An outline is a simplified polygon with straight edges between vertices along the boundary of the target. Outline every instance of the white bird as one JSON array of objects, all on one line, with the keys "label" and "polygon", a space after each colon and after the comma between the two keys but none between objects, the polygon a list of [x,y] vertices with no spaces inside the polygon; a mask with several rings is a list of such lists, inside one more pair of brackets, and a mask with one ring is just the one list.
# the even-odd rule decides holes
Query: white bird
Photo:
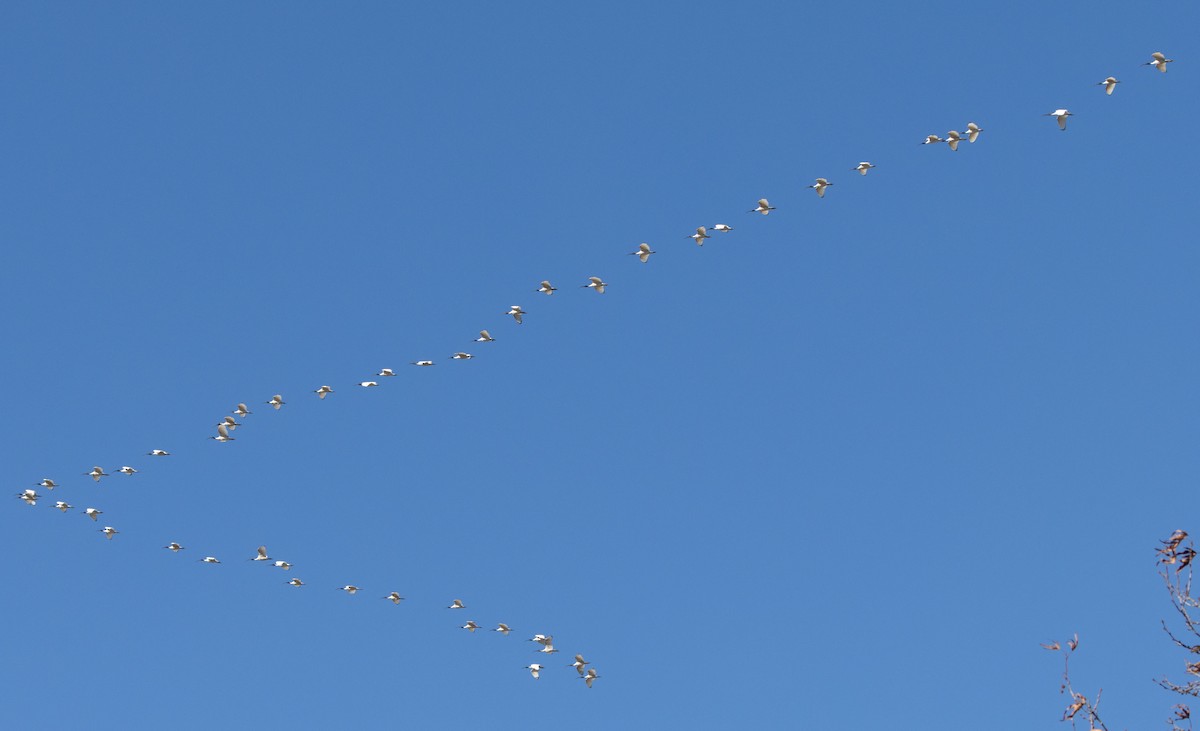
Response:
[{"label": "white bird", "polygon": [[570,666],[576,669],[580,676],[583,676],[585,672],[584,667],[589,664],[579,653],[575,657],[575,661]]},{"label": "white bird", "polygon": [[[507,313],[504,314],[513,316],[517,324],[522,324],[522,316],[527,313],[523,310],[522,310],[520,305],[512,305]],[[483,331],[481,334],[485,333],[487,331]]]},{"label": "white bird", "polygon": [[304,584],[300,578],[294,578],[285,583],[289,584],[289,585],[297,587],[304,586]]},{"label": "white bird", "polygon": [[359,591],[359,587],[352,585],[346,585],[341,587],[338,587],[338,589],[352,595]]},{"label": "white bird", "polygon": [[108,473],[105,473],[102,468],[98,466],[94,466],[90,472],[85,474],[93,478],[95,482],[99,482],[102,477],[108,476]]},{"label": "white bird", "polygon": [[535,680],[540,678],[540,672],[543,668],[542,664],[533,663],[523,668],[530,670],[532,676]]},{"label": "white bird", "polygon": [[318,395],[318,398],[323,400],[327,394],[335,392],[330,386],[326,385],[322,385],[313,392]]},{"label": "white bird", "polygon": [[591,276],[593,277],[589,277],[589,284],[585,285],[581,285],[581,288],[593,288],[597,293],[602,294],[605,292],[606,283],[599,277]]},{"label": "white bird", "polygon": [[825,193],[825,189],[832,184],[826,178],[816,178],[816,182],[812,185],[806,186],[815,189],[819,197],[823,198]]},{"label": "white bird", "polygon": [[269,556],[265,545],[257,547],[256,555],[246,560],[255,561],[268,561],[272,560]]},{"label": "white bird", "polygon": [[170,456],[170,453],[164,450],[158,449],[153,449],[147,453],[150,456],[154,456],[158,457],[165,456]]},{"label": "white bird", "polygon": [[273,565],[286,571],[291,569],[292,565],[286,561],[282,560],[275,560]]},{"label": "white bird", "polygon": [[[494,339],[487,330],[480,330],[480,337],[476,338],[474,342],[493,342]],[[513,314],[511,311],[505,314]]]},{"label": "white bird", "polygon": [[393,377],[396,375],[392,368],[382,368],[379,373],[375,374],[379,377]]},{"label": "white bird", "polygon": [[94,508],[88,507],[82,512],[89,517],[94,521],[98,520],[99,515],[103,514],[103,511]]},{"label": "white bird", "polygon": [[859,163],[853,170],[858,172],[862,175],[866,175],[869,169],[877,167],[869,162],[864,161]]},{"label": "white bird", "polygon": [[1067,117],[1074,115],[1066,109],[1057,109],[1054,111],[1041,116],[1051,116],[1056,118],[1060,130],[1066,131]]},{"label": "white bird", "polygon": [[701,226],[696,229],[696,233],[687,237],[694,240],[698,245],[702,246],[705,239],[712,238],[708,235],[706,226]]},{"label": "white bird", "polygon": [[25,501],[29,506],[36,506],[37,500],[41,497],[34,489],[26,489],[22,492],[16,494],[17,497]]},{"label": "white bird", "polygon": [[238,403],[236,407],[232,412],[235,416],[240,417],[245,417],[253,412],[248,411],[247,407],[245,403]]},{"label": "white bird", "polygon": [[55,481],[49,478],[43,478],[37,485],[37,486],[52,490],[59,485]]},{"label": "white bird", "polygon": [[536,291],[540,293],[544,293],[548,295],[552,295],[558,289],[552,286],[548,280],[544,280],[540,283],[540,287]]},{"label": "white bird", "polygon": [[206,556],[198,560],[198,562],[201,562],[213,564],[221,564],[220,560],[215,557],[211,556]]},{"label": "white bird", "polygon": [[479,628],[479,627],[473,620],[469,620],[467,623],[462,626],[462,628],[474,633],[475,630]]},{"label": "white bird", "polygon": [[471,354],[463,352],[455,352],[451,357],[451,359],[461,360],[472,359],[474,356]]},{"label": "white bird", "polygon": [[544,654],[551,654],[559,652],[552,644],[547,644],[537,651]]},{"label": "white bird", "polygon": [[1116,85],[1121,82],[1114,77],[1110,76],[1104,80],[1096,84],[1099,85],[1104,86],[1106,95],[1112,95]]},{"label": "white bird", "polygon": [[768,200],[764,198],[758,200],[757,207],[748,212],[755,212],[760,213],[765,216],[769,214],[769,212],[777,208],[770,206]]},{"label": "white bird", "polygon": [[733,227],[722,223],[718,223],[712,227],[714,231],[723,232],[728,232],[733,230]]},{"label": "white bird", "polygon": [[183,549],[186,548],[177,542],[171,542],[162,548],[170,550],[174,553],[176,553],[181,550],[185,550]]},{"label": "white bird", "polygon": [[273,406],[274,410],[279,410],[286,402],[283,400],[281,395],[276,394],[266,404]]},{"label": "white bird", "polygon": [[383,598],[389,600],[398,605],[402,601],[406,599],[397,592],[393,591]]},{"label": "white bird", "polygon": [[926,145],[940,143],[946,141],[936,135],[931,134],[926,137],[925,141],[920,144]]},{"label": "white bird", "polygon": [[435,365],[434,361],[430,360],[421,360],[417,361],[411,362],[412,365],[422,367],[426,367]]},{"label": "white bird", "polygon": [[73,506],[66,502],[62,501],[57,501],[54,507],[58,509],[64,513],[73,508]]},{"label": "white bird", "polygon": [[498,623],[498,627],[491,631],[500,632],[506,637],[511,631],[510,627],[504,623]]},{"label": "white bird", "polygon": [[459,599],[454,599],[451,605],[446,608],[451,609],[460,609],[465,608],[465,604]]},{"label": "white bird", "polygon": [[540,634],[536,634],[531,638],[527,641],[532,641],[544,645],[548,645],[552,644],[553,636],[549,636]]},{"label": "white bird", "polygon": [[642,263],[646,263],[651,255],[655,253],[647,243],[641,243],[638,250],[629,254],[630,255],[638,256]]},{"label": "white bird", "polygon": [[978,126],[974,121],[967,123],[967,138],[970,143],[974,143],[977,139],[980,133],[984,130]]},{"label": "white bird", "polygon": [[223,422],[217,426],[218,435],[209,438],[222,443],[235,440],[235,438],[229,436],[227,425]]},{"label": "white bird", "polygon": [[234,431],[237,427],[242,425],[232,416],[226,416],[223,418],[223,422],[229,431]]},{"label": "white bird", "polygon": [[1151,54],[1152,60],[1142,65],[1150,65],[1156,67],[1160,72],[1165,73],[1167,72],[1167,68],[1166,64],[1173,62],[1173,59],[1167,59],[1163,53],[1157,51]]},{"label": "white bird", "polygon": [[595,668],[589,668],[586,674],[581,679],[585,680],[585,682],[588,688],[591,688],[593,681],[599,677]]},{"label": "white bird", "polygon": [[947,133],[947,137],[946,141],[949,147],[953,151],[957,151],[958,144],[962,139],[957,130],[951,130]]},{"label": "white bird", "polygon": [[359,382],[358,386],[365,388],[377,387],[380,384],[376,381],[362,381],[364,382]]},{"label": "white bird", "polygon": [[111,540],[113,536],[119,533],[116,529],[110,526],[106,526],[98,531],[105,534],[106,539]]}]

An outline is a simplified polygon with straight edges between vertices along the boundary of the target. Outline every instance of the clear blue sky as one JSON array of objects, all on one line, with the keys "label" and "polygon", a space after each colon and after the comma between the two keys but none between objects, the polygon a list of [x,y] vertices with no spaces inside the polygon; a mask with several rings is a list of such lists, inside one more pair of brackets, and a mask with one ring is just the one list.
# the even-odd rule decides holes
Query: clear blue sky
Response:
[{"label": "clear blue sky", "polygon": [[[0,515],[4,544],[0,728],[441,728],[728,728],[1059,728],[1058,660],[1036,644],[1081,633],[1075,680],[1083,691],[1104,686],[1104,717],[1119,727],[1156,725],[1176,700],[1149,682],[1184,665],[1156,625],[1171,610],[1154,574],[1152,545],[1177,527],[1200,529],[1193,502],[1197,471],[1197,150],[1189,134],[1200,112],[1195,3],[600,3],[8,3],[0,11],[4,384],[3,467],[10,494],[50,476],[62,484],[33,509],[10,497]],[[538,683],[528,676],[533,632],[553,633],[561,650]],[[918,142],[971,120],[986,132],[956,153]],[[255,410],[228,445],[206,439],[238,400]],[[565,664],[582,651],[603,676],[589,692]],[[295,566],[290,574],[244,561],[262,543]],[[106,511],[100,524],[51,508],[56,498]],[[685,238],[699,224],[736,226],[700,248]],[[142,470],[94,484],[84,474],[93,464]],[[465,620],[513,625],[514,636],[458,630]],[[1165,76],[1138,65],[1157,49],[1178,60]],[[385,365],[399,372],[374,390],[354,386]],[[1043,113],[1065,105],[1076,113],[1064,134]],[[626,254],[646,240],[659,252],[646,266]],[[820,175],[835,182],[823,201],[804,187]],[[764,195],[779,209],[767,218],[745,213]],[[578,288],[593,274],[611,283],[604,296]],[[1111,98],[1093,85],[1111,73],[1123,81]],[[502,314],[514,302],[529,312],[520,328]],[[562,288],[553,298],[533,293],[543,277]],[[279,391],[289,403],[278,414],[261,403]],[[865,179],[849,171],[861,159],[879,165]],[[394,589],[410,598],[398,607],[380,598]],[[486,327],[497,342],[471,342]]]}]

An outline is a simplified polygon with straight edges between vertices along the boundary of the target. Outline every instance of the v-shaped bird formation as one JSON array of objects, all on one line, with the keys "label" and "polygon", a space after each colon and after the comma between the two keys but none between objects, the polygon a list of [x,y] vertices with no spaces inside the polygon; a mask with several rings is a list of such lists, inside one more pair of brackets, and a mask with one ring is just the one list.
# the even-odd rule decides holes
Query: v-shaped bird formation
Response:
[{"label": "v-shaped bird formation", "polygon": [[[232,432],[245,426],[243,420],[252,415],[246,403],[237,403],[228,415],[222,417],[215,426],[216,434],[207,438],[220,443],[237,441]],[[927,135],[921,145],[945,144],[956,153],[961,142],[976,143],[984,130],[974,121],[968,121],[963,134],[955,129],[948,130],[943,137],[936,134]],[[62,486],[52,478],[44,477],[31,488],[24,489],[15,496],[30,507],[35,507],[42,497],[37,488],[51,491]],[[693,234],[684,236],[701,246],[714,238],[709,231],[720,233],[722,237],[733,232],[734,227],[723,223],[697,226]],[[270,556],[265,546],[260,546],[246,561],[288,571],[293,568],[293,563]],[[589,689],[600,676],[582,654],[575,654],[573,663],[566,666],[574,669]],[[538,645],[537,652],[546,656],[558,653],[552,635],[536,634],[527,640]],[[1150,66],[1165,74],[1173,61],[1157,50],[1143,66]],[[610,285],[601,276],[590,275],[581,287],[603,295]],[[1042,115],[1054,118],[1061,131],[1067,131],[1067,119],[1075,114],[1066,108],[1057,108]],[[626,253],[645,265],[657,252],[644,242],[634,251]],[[810,187],[821,200],[835,183],[824,177],[817,177]],[[528,312],[514,303],[503,315],[512,317],[515,325],[522,325]],[[766,216],[777,209],[764,197],[749,212]],[[311,391],[320,401],[329,396],[337,397],[338,391],[329,385],[320,385]],[[97,483],[111,474],[97,464],[83,474]],[[1111,97],[1120,81],[1112,75],[1097,83]],[[288,403],[281,394],[275,394],[263,403],[278,412]],[[106,525],[96,530],[109,542],[123,534],[116,527]],[[544,278],[533,292],[552,295],[560,290]],[[524,667],[536,681],[547,667],[541,663],[530,663]],[[80,513],[96,523],[104,511],[88,505]],[[850,170],[864,176],[877,165],[863,160]],[[384,379],[398,377],[393,367],[382,367],[371,376]],[[141,471],[130,465],[122,465],[112,471],[130,478]],[[447,356],[447,360],[466,361],[476,359],[475,355],[460,351]],[[351,596],[363,590],[355,584],[345,584],[334,588]],[[407,598],[394,590],[382,597],[398,606]],[[172,541],[162,547],[176,555],[187,548],[180,542]],[[473,342],[491,343],[497,340],[485,328]],[[158,458],[171,457],[171,452],[158,448],[147,451],[146,456]],[[375,380],[350,381],[363,388],[377,388],[382,384]],[[492,631],[507,637],[513,629],[501,621]],[[473,634],[481,626],[472,619],[458,626]],[[59,500],[52,506],[65,514],[75,508],[67,502]],[[217,565],[223,563],[216,556],[206,555],[195,562]],[[419,359],[408,362],[422,368],[437,365],[435,360]],[[463,600],[455,598],[446,608],[452,610],[467,609]],[[294,587],[308,586],[298,576],[281,583]]]}]

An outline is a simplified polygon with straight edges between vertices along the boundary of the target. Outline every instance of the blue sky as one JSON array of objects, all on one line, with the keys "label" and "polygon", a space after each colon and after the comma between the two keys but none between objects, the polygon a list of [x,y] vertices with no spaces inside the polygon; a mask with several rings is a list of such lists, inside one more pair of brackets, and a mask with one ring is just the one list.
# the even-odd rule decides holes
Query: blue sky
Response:
[{"label": "blue sky", "polygon": [[[477,729],[568,723],[583,728],[838,728],[883,720],[898,728],[1057,728],[1059,659],[1036,645],[1078,631],[1077,688],[1104,688],[1104,718],[1122,727],[1158,722],[1175,700],[1149,680],[1184,667],[1157,625],[1171,611],[1153,570],[1154,541],[1191,522],[1196,456],[1196,150],[1187,133],[1200,110],[1194,4],[891,4],[543,4],[7,3],[0,12],[5,160],[1,171],[6,415],[0,426],[10,493],[50,476],[62,484],[33,509],[14,499],[0,512],[7,556],[0,613],[7,621],[0,726],[8,728],[331,728],[353,723]],[[956,153],[918,142],[971,120],[986,132]],[[528,677],[535,632],[554,634],[561,650],[539,682]],[[240,400],[253,410],[231,445],[211,442],[212,426]],[[260,543],[296,566],[289,574],[245,561]],[[566,664],[581,651],[603,676],[589,692]],[[106,511],[100,524],[51,509],[56,498]],[[698,224],[733,224],[700,249],[685,238]],[[95,464],[142,470],[95,484],[81,474]],[[1138,65],[1157,49],[1178,60],[1165,76]],[[513,625],[513,636],[458,630],[465,620]],[[1076,113],[1064,134],[1042,113],[1065,106]],[[375,390],[354,386],[384,366],[399,371]],[[645,240],[659,252],[645,265],[626,255]],[[823,200],[804,188],[819,175],[835,182]],[[766,218],[745,213],[763,195],[779,209]],[[594,274],[611,284],[604,296],[578,288]],[[1123,81],[1111,98],[1093,85],[1112,73]],[[513,302],[529,311],[522,327],[502,315]],[[544,277],[562,289],[551,298],[533,292]],[[849,171],[860,159],[879,165],[866,178]],[[289,402],[279,413],[262,404],[276,392]],[[410,598],[398,607],[380,598],[394,589]],[[486,327],[497,342],[471,342]]]}]

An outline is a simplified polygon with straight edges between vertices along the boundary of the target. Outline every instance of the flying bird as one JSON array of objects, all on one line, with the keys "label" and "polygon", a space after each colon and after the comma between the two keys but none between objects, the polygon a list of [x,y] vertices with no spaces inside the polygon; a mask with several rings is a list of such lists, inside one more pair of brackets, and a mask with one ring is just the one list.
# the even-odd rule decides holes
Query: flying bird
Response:
[{"label": "flying bird", "polygon": [[1056,118],[1060,130],[1065,131],[1067,123],[1067,117],[1074,115],[1066,109],[1057,109],[1054,111],[1041,116],[1051,116]]},{"label": "flying bird", "polygon": [[352,585],[347,585],[340,587],[337,589],[352,595],[356,593],[360,590],[359,587]]},{"label": "flying bird", "polygon": [[638,256],[642,263],[646,263],[651,255],[655,253],[647,243],[641,243],[638,250],[629,254],[630,255]]},{"label": "flying bird", "polygon": [[286,571],[291,569],[292,565],[286,561],[282,560],[276,560],[273,562],[273,566],[281,569]]},{"label": "flying bird", "polygon": [[749,211],[752,212],[760,213],[765,216],[769,214],[770,211],[776,210],[776,207],[770,206],[767,199],[763,198],[758,201],[756,208]]},{"label": "flying bird", "polygon": [[246,560],[255,561],[267,561],[272,560],[269,556],[265,546],[259,546],[256,551],[256,555]]},{"label": "flying bird", "polygon": [[64,513],[73,508],[73,506],[68,503],[64,501],[57,501],[54,507],[58,509]]},{"label": "flying bird", "polygon": [[222,423],[217,426],[217,435],[208,438],[218,441],[220,443],[236,440],[234,437],[229,436],[228,429],[228,424]]},{"label": "flying bird", "polygon": [[858,171],[861,175],[865,176],[870,168],[871,169],[877,167],[869,162],[864,161],[859,163],[853,170]]},{"label": "flying bird", "polygon": [[[474,342],[493,342],[494,339],[487,330],[480,330],[480,337],[476,338]],[[511,311],[505,314],[513,314]],[[520,321],[518,318],[518,325]],[[516,308],[519,309],[519,306]]]},{"label": "flying bird", "polygon": [[712,228],[713,230],[719,232],[728,232],[733,230],[733,227],[722,223],[717,223]]},{"label": "flying bird", "polygon": [[479,628],[479,627],[473,620],[469,620],[467,623],[462,626],[462,628],[474,633],[475,630]]},{"label": "flying bird", "polygon": [[597,675],[595,668],[589,668],[586,674],[582,678],[585,682],[588,688],[591,688],[594,680],[601,677]]},{"label": "flying bird", "polygon": [[175,553],[186,548],[177,542],[171,542],[162,548],[172,551],[174,553]]},{"label": "flying bird", "polygon": [[506,636],[512,631],[509,626],[504,623],[498,623],[498,626],[491,631],[499,632]]},{"label": "flying bird", "polygon": [[123,466],[115,470],[119,473],[127,475],[133,475],[139,471],[130,466]]},{"label": "flying bird", "polygon": [[286,402],[283,400],[281,395],[276,394],[266,403],[272,406],[275,410],[279,410]]},{"label": "flying bird", "polygon": [[111,540],[113,536],[119,533],[116,529],[110,526],[106,526],[98,531],[105,534],[106,539]]},{"label": "flying bird", "polygon": [[1157,51],[1151,54],[1152,60],[1143,64],[1156,67],[1160,72],[1165,73],[1167,72],[1167,68],[1166,64],[1173,62],[1173,59],[1167,59],[1163,53]]},{"label": "flying bird", "polygon": [[825,189],[832,184],[826,178],[816,178],[816,182],[814,184],[806,187],[815,189],[819,197],[823,198],[825,193]]},{"label": "flying bird", "polygon": [[427,367],[435,365],[434,361],[430,360],[421,360],[417,361],[411,362],[412,365],[422,367]]},{"label": "flying bird", "polygon": [[102,468],[98,466],[94,466],[90,472],[85,474],[93,478],[95,482],[99,482],[102,477],[108,476],[108,473],[105,473]]},{"label": "flying bird", "polygon": [[358,386],[365,388],[377,387],[379,385],[377,381],[362,381],[364,382],[359,382]]},{"label": "flying bird", "polygon": [[599,294],[603,294],[607,285],[600,277],[591,276],[593,277],[589,277],[589,284],[581,285],[581,288],[592,288]]},{"label": "flying bird", "polygon": [[474,356],[471,354],[463,352],[455,352],[451,357],[451,359],[461,360],[472,359]]},{"label": "flying bird", "polygon": [[16,496],[26,502],[30,506],[36,506],[37,500],[41,497],[34,489],[24,489],[21,493],[17,493]]},{"label": "flying bird", "polygon": [[221,564],[220,560],[215,557],[211,556],[206,556],[198,560],[198,562],[202,562],[212,564]]},{"label": "flying bird", "polygon": [[383,598],[389,600],[398,605],[402,601],[406,599],[397,592],[393,591]]},{"label": "flying bird", "polygon": [[253,412],[248,411],[247,407],[245,403],[238,403],[236,407],[232,412],[235,416],[240,417],[245,417]]},{"label": "flying bird", "polygon": [[947,133],[947,137],[946,141],[949,147],[953,151],[957,151],[958,145],[962,138],[957,130],[951,130]]},{"label": "flying bird", "polygon": [[459,599],[454,599],[451,605],[446,608],[451,609],[460,609],[465,608],[465,604]]},{"label": "flying bird", "polygon": [[49,478],[43,478],[37,485],[37,486],[52,490],[59,485],[55,481]]},{"label": "flying bird", "polygon": [[329,385],[323,385],[314,391],[318,398],[323,400],[329,393],[334,393],[334,391]]},{"label": "flying bird", "polygon": [[980,133],[984,130],[978,126],[975,122],[968,122],[967,127],[967,138],[970,143],[974,143],[977,139]]},{"label": "flying bird", "polygon": [[536,291],[540,293],[544,293],[548,295],[552,295],[558,289],[552,286],[548,280],[544,280],[540,283],[540,287]]},{"label": "flying bird", "polygon": [[946,141],[936,135],[931,135],[927,135],[926,139],[921,144],[925,145],[934,144],[940,143]]},{"label": "flying bird", "polygon": [[392,368],[382,368],[376,375],[379,377],[393,377],[396,375]]},{"label": "flying bird", "polygon": [[103,514],[103,511],[90,507],[88,507],[82,512],[89,517],[94,521],[98,520],[98,517]]},{"label": "flying bird", "polygon": [[1117,85],[1120,81],[1114,77],[1110,76],[1104,80],[1096,84],[1099,85],[1104,86],[1106,95],[1112,95]]},{"label": "flying bird", "polygon": [[298,578],[294,578],[285,583],[289,584],[289,585],[297,587],[304,586],[304,583]]},{"label": "flying bird", "polygon": [[694,240],[698,245],[702,246],[705,239],[712,238],[708,235],[706,226],[699,226],[694,234],[687,237]]},{"label": "flying bird", "polygon": [[147,453],[150,456],[154,456],[158,457],[165,456],[170,456],[170,453],[164,450],[158,449],[153,449]]},{"label": "flying bird", "polygon": [[580,654],[575,655],[575,661],[570,666],[575,668],[580,676],[585,675],[585,666],[589,664]]},{"label": "flying bird", "polygon": [[540,678],[540,672],[543,668],[542,664],[533,663],[523,668],[530,670],[532,676],[535,680]]},{"label": "flying bird", "polygon": [[226,416],[223,418],[223,422],[229,431],[234,431],[237,427],[242,425],[232,416]]},{"label": "flying bird", "polygon": [[[522,323],[522,316],[527,313],[523,310],[522,310],[520,305],[511,305],[509,311],[505,314],[513,316],[514,319],[518,325]],[[481,336],[487,332],[485,331],[481,331]],[[489,342],[492,338],[488,338]]]}]

